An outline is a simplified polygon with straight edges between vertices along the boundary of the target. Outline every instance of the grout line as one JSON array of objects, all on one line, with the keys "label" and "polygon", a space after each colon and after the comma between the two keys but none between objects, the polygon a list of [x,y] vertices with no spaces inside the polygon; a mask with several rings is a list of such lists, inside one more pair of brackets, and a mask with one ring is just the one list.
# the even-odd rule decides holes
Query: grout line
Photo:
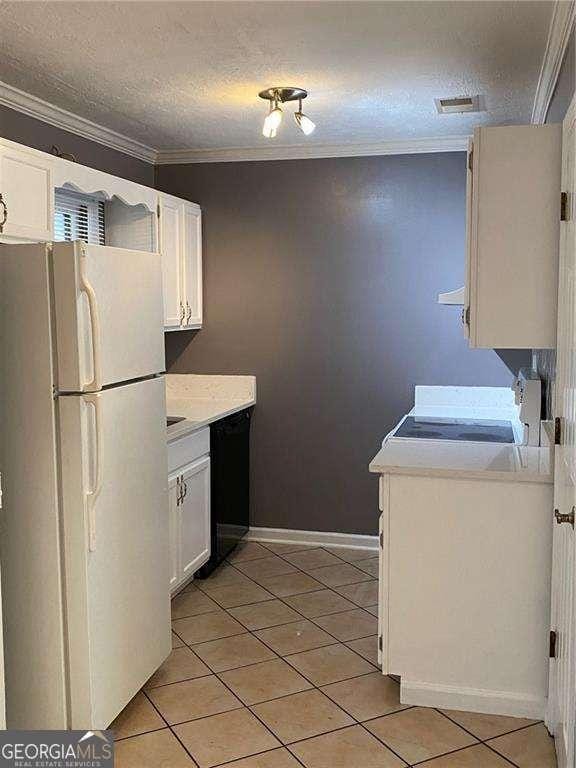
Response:
[{"label": "grout line", "polygon": [[114,744],[118,743],[142,736],[152,733],[155,733],[160,731],[169,729],[169,725],[162,725],[162,726],[148,730],[129,735],[130,736],[125,736],[117,738],[114,738]]}]

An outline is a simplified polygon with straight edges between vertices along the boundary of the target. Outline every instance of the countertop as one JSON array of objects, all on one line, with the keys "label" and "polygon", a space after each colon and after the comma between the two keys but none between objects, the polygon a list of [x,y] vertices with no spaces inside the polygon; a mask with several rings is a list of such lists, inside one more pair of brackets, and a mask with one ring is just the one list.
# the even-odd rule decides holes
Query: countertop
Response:
[{"label": "countertop", "polygon": [[369,465],[370,472],[382,474],[397,474],[440,477],[450,477],[517,482],[532,482],[549,484],[553,482],[551,455],[552,449],[548,447],[533,447],[495,443],[468,443],[444,441],[397,439],[390,441],[386,441]]},{"label": "countertop", "polygon": [[208,425],[213,422],[252,406],[256,404],[256,380],[254,376],[215,376],[191,374],[166,374],[166,393],[167,415],[171,417],[184,417],[185,420],[167,427],[167,441],[171,442]]}]

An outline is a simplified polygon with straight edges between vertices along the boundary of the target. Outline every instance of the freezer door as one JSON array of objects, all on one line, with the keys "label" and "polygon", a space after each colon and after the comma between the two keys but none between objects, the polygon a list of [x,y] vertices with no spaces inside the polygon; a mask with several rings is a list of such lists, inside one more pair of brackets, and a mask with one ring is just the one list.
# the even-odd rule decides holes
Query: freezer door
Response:
[{"label": "freezer door", "polygon": [[53,243],[54,306],[57,346],[57,387],[60,392],[92,392],[108,385],[127,381],[161,372],[165,370],[161,263],[160,254],[85,244],[79,241],[72,243]]},{"label": "freezer door", "polygon": [[170,628],[167,467],[164,379],[160,377],[89,394],[58,397],[62,472],[63,547],[65,568],[65,598],[70,666],[70,727],[74,729],[105,729],[165,659],[171,650]]}]

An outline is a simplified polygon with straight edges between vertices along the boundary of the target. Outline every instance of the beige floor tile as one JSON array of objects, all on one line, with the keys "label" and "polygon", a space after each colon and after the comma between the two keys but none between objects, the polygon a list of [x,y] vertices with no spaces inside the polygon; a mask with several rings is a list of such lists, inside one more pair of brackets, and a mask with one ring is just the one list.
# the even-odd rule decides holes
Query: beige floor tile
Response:
[{"label": "beige floor tile", "polygon": [[195,768],[195,764],[170,730],[166,729],[120,741],[115,744],[115,755],[114,762],[115,768]]},{"label": "beige floor tile", "polygon": [[451,719],[473,734],[479,739],[483,741],[517,730],[530,725],[536,724],[537,721],[528,719],[450,710],[441,710]]},{"label": "beige floor tile", "polygon": [[173,628],[180,637],[188,644],[199,643],[247,632],[245,627],[230,616],[224,611],[220,610],[216,612],[204,614],[194,617],[190,617],[173,621]]},{"label": "beige floor tile", "polygon": [[511,763],[505,760],[484,745],[477,745],[437,758],[419,764],[417,768],[511,768]]},{"label": "beige floor tile", "polygon": [[175,632],[172,632],[172,647],[173,649],[181,647],[183,647],[185,644],[178,636]]},{"label": "beige floor tile", "polygon": [[360,726],[352,726],[291,745],[290,749],[302,762],[308,768],[402,768],[406,764]]},{"label": "beige floor tile", "polygon": [[317,686],[324,685],[375,671],[374,666],[343,645],[332,645],[327,647],[319,648],[286,657],[287,661]]},{"label": "beige floor tile", "polygon": [[148,689],[163,685],[199,677],[210,674],[210,670],[206,666],[190,649],[185,646],[174,649],[168,658],[146,684],[145,688]]},{"label": "beige floor tile", "polygon": [[159,729],[164,728],[166,724],[143,693],[139,692],[116,718],[110,726],[114,734],[115,739],[121,739]]},{"label": "beige floor tile", "polygon": [[297,567],[305,571],[326,566],[339,564],[343,561],[323,549],[313,549],[303,552],[299,552],[285,555],[284,558]]},{"label": "beige floor tile", "polygon": [[232,566],[225,563],[219,566],[210,576],[205,579],[200,579],[193,581],[197,588],[209,594],[212,590],[217,589],[223,586],[229,586],[233,584],[244,583],[249,583],[249,578]]},{"label": "beige floor tile", "polygon": [[156,688],[149,691],[150,698],[161,714],[171,725],[239,708],[243,705],[226,687],[215,675],[194,680],[177,683]]},{"label": "beige floor tile", "polygon": [[491,747],[511,761],[520,768],[556,768],[556,757],[554,743],[543,724],[539,724],[519,731],[499,737],[488,742]]},{"label": "beige floor tile", "polygon": [[265,557],[269,556],[269,551],[264,547],[258,543],[254,542],[240,542],[227,559],[232,563],[238,563]]},{"label": "beige floor tile", "polygon": [[370,576],[364,572],[356,568],[352,564],[340,562],[339,564],[318,568],[313,570],[313,576],[319,581],[329,587],[336,587],[370,580]]},{"label": "beige floor tile", "polygon": [[[200,768],[208,768],[279,747],[279,743],[248,709],[242,709],[176,726],[174,730],[195,759]],[[221,737],[226,733],[226,739]]]},{"label": "beige floor tile", "polygon": [[258,583],[277,597],[283,597],[311,592],[323,589],[323,585],[307,574],[296,572],[297,573],[271,577],[267,577],[258,579]]},{"label": "beige floor tile", "polygon": [[279,654],[283,656],[332,644],[336,642],[330,635],[309,621],[302,621],[257,631],[254,634]]},{"label": "beige floor tile", "polygon": [[273,595],[251,580],[248,584],[235,584],[221,587],[210,592],[210,597],[225,608],[237,607],[237,606],[255,603],[273,599]]},{"label": "beige floor tile", "polygon": [[215,672],[219,672],[276,658],[275,654],[265,645],[255,637],[248,634],[213,641],[194,646],[194,650],[207,665]]},{"label": "beige floor tile", "polygon": [[252,709],[257,715],[275,734],[285,744],[317,735],[353,724],[352,719],[319,691],[311,690],[253,706]]},{"label": "beige floor tile", "polygon": [[379,560],[378,556],[367,560],[355,561],[354,566],[362,570],[377,579],[379,575]]},{"label": "beige floor tile", "polygon": [[364,721],[408,708],[401,704],[399,696],[400,686],[390,678],[381,674],[380,671],[375,673],[328,685],[322,687],[322,691],[358,721]]},{"label": "beige floor tile", "polygon": [[302,691],[312,688],[311,684],[282,659],[275,659],[221,673],[220,677],[242,702],[247,705],[255,704]]},{"label": "beige floor tile", "polygon": [[429,759],[471,745],[477,741],[434,709],[417,707],[382,717],[366,723],[366,727],[394,751],[410,764]]},{"label": "beige floor tile", "polygon": [[325,615],[354,609],[354,604],[332,590],[322,589],[322,590],[301,595],[287,596],[285,601],[300,613],[308,618],[313,618]]},{"label": "beige floor tile", "polygon": [[284,574],[297,572],[297,568],[285,560],[275,555],[268,553],[271,556],[252,561],[236,563],[236,567],[247,576],[253,579],[270,577]]},{"label": "beige floor tile", "polygon": [[289,553],[304,551],[318,548],[314,546],[306,544],[300,544],[284,542],[276,542],[274,543],[264,542],[263,546],[276,554],[283,555]]},{"label": "beige floor tile", "polygon": [[200,590],[195,588],[192,590],[186,591],[179,594],[171,602],[172,619],[198,615],[219,610],[219,606]]},{"label": "beige floor tile", "polygon": [[336,591],[341,595],[348,599],[355,604],[361,607],[368,607],[377,604],[378,600],[378,581],[374,580],[366,581],[366,582],[337,587]]},{"label": "beige floor tile", "polygon": [[256,630],[300,620],[302,618],[299,614],[280,600],[271,600],[265,602],[229,609],[229,613],[246,627],[250,630]]},{"label": "beige floor tile", "polygon": [[362,609],[357,609],[351,611],[319,617],[315,619],[316,623],[336,638],[342,641],[357,639],[371,635],[377,632],[378,624],[377,619]]},{"label": "beige floor tile", "polygon": [[346,645],[367,660],[376,666],[379,666],[378,659],[378,636],[374,635],[368,637],[346,642]]},{"label": "beige floor tile", "polygon": [[351,563],[368,559],[373,556],[378,556],[378,551],[373,549],[359,549],[347,547],[323,547],[328,551],[342,560]]},{"label": "beige floor tile", "polygon": [[301,764],[290,754],[286,748],[283,747],[227,764],[221,768],[301,768]]}]

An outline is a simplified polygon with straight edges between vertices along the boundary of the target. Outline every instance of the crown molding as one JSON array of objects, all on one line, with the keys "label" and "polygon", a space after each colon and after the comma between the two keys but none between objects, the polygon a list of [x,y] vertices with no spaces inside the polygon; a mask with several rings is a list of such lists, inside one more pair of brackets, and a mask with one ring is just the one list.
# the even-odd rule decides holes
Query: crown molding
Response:
[{"label": "crown molding", "polygon": [[0,80],[0,104],[64,130],[68,131],[149,163],[156,162],[157,153],[155,149],[144,144],[47,102],[33,95],[20,90]]},{"label": "crown molding", "polygon": [[575,0],[556,0],[552,13],[547,42],[535,95],[531,123],[536,124],[544,124],[560,71],[566,49],[574,24],[576,4]]},{"label": "crown molding", "polygon": [[159,150],[156,161],[157,165],[256,161],[350,157],[465,151],[468,149],[469,136],[453,136],[449,137],[392,140],[374,143],[327,145],[274,146],[253,148],[235,148],[204,150]]}]

